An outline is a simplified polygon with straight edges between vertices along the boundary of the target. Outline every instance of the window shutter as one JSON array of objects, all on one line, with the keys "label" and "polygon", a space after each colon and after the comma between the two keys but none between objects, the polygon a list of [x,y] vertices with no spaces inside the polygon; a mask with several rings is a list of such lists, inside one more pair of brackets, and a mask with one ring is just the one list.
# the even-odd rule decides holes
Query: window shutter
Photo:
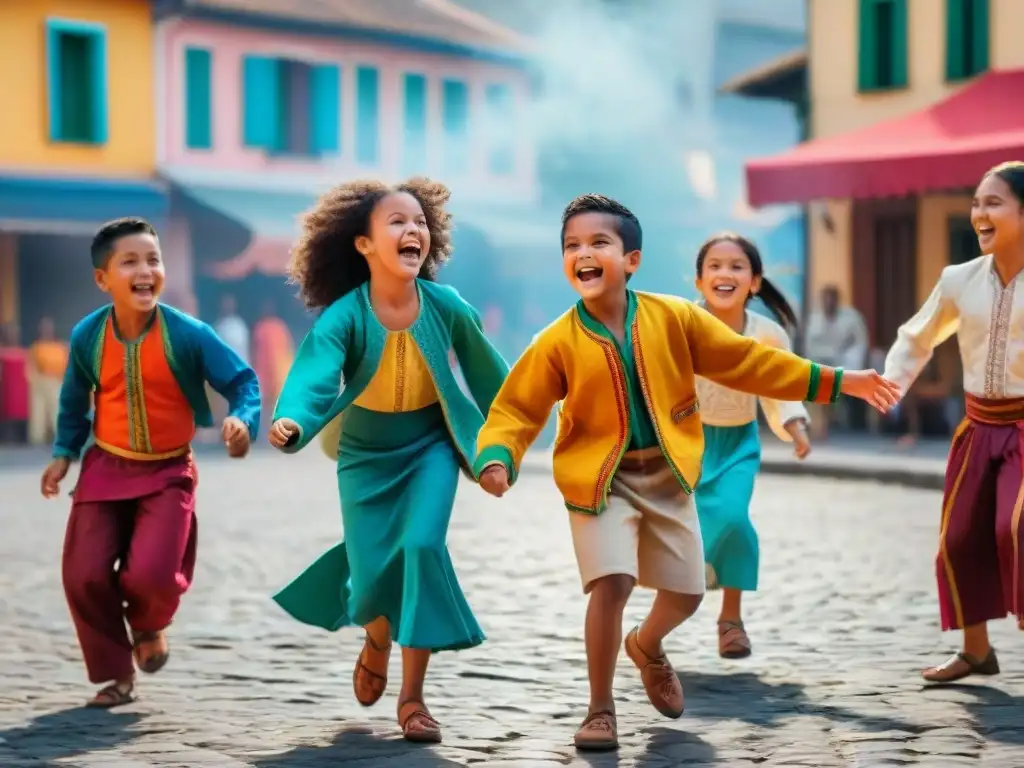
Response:
[{"label": "window shutter", "polygon": [[243,60],[243,141],[245,146],[274,150],[278,148],[281,139],[278,115],[278,108],[280,85],[280,72],[277,59],[255,56],[246,56]]},{"label": "window shutter", "polygon": [[107,43],[106,34],[99,32],[92,35],[91,46],[91,68],[93,93],[92,118],[92,142],[99,144],[105,144],[108,139],[108,105],[107,58]]},{"label": "window shutter", "polygon": [[209,149],[212,145],[212,54],[208,49],[188,48],[185,52],[185,91],[186,147],[193,149]]},{"label": "window shutter", "polygon": [[907,4],[906,0],[888,0],[892,5],[893,33],[891,41],[885,41],[891,45],[893,68],[892,87],[896,88],[908,86],[908,25]]},{"label": "window shutter", "polygon": [[973,15],[972,56],[972,62],[964,62],[970,65],[972,74],[977,74],[989,70],[990,18],[989,0],[971,0],[972,4],[971,11]]},{"label": "window shutter", "polygon": [[875,13],[874,0],[859,0],[858,77],[858,91],[869,91],[877,87],[878,76],[877,67],[877,48],[878,42],[875,38],[876,26],[874,22]]},{"label": "window shutter", "polygon": [[424,170],[426,164],[427,146],[427,78],[421,74],[407,73],[404,78],[403,136],[404,140],[404,152],[403,163],[408,171],[413,172]]},{"label": "window shutter", "polygon": [[340,68],[333,64],[322,64],[312,67],[311,78],[310,126],[311,130],[310,145],[313,152],[325,154],[339,153],[340,149]]},{"label": "window shutter", "polygon": [[375,164],[378,160],[379,138],[379,78],[378,69],[371,67],[358,67],[356,74],[356,124],[355,153],[357,162],[365,164]]}]

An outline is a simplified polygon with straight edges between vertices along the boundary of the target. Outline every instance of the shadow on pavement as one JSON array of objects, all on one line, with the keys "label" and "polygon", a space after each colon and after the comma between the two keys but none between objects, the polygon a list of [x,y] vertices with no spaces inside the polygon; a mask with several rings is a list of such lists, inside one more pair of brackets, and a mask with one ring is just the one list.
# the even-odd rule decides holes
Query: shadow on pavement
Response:
[{"label": "shadow on pavement", "polygon": [[977,700],[962,705],[975,721],[977,731],[988,740],[1008,744],[1024,746],[1024,720],[1021,715],[1024,711],[1024,697],[1012,695],[1000,689],[986,686],[982,684],[954,684],[938,686],[924,686],[922,693],[954,690],[971,695]]},{"label": "shadow on pavement", "polygon": [[807,716],[823,718],[833,723],[840,723],[870,732],[901,731],[915,733],[921,731],[921,726],[897,718],[861,713],[844,707],[813,701],[805,693],[804,686],[792,682],[773,683],[765,681],[755,674],[747,672],[720,674],[681,672],[679,676],[684,685],[687,702],[687,714],[709,720],[735,720],[770,729],[783,726],[795,716]]},{"label": "shadow on pavement", "polygon": [[118,712],[80,707],[45,714],[30,721],[23,727],[0,731],[0,737],[16,754],[47,762],[72,758],[85,753],[94,753],[113,748],[135,738],[131,728],[144,718],[141,714],[133,712]]},{"label": "shadow on pavement", "polygon": [[403,768],[413,765],[417,768],[462,768],[462,763],[446,759],[434,754],[430,746],[411,744],[394,735],[385,735],[369,733],[364,730],[343,730],[337,734],[331,744],[323,747],[301,746],[280,754],[254,760],[252,765],[256,768],[333,768],[339,764],[364,760],[367,766],[375,768]]}]

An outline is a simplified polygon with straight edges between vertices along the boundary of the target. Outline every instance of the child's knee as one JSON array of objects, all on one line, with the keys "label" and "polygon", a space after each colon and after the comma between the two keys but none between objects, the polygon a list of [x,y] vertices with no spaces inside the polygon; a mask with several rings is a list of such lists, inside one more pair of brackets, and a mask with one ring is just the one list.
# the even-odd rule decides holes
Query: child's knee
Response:
[{"label": "child's knee", "polygon": [[679,615],[682,619],[688,618],[696,612],[700,606],[704,598],[704,593],[698,594],[692,594],[664,591],[660,591],[659,596],[666,601],[673,611]]},{"label": "child's knee", "polygon": [[633,577],[625,574],[614,574],[597,578],[588,585],[591,601],[599,601],[610,608],[624,608],[633,589],[635,581]]}]

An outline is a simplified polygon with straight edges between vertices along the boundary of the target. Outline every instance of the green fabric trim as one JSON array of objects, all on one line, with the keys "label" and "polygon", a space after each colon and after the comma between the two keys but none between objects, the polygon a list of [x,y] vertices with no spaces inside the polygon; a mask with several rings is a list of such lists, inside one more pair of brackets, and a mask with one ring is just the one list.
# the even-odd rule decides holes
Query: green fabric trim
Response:
[{"label": "green fabric trim", "polygon": [[838,401],[841,394],[841,386],[844,373],[844,368],[836,368],[834,378],[830,399],[830,403],[835,403]]},{"label": "green fabric trim", "polygon": [[488,465],[497,462],[503,465],[507,472],[510,487],[516,480],[518,475],[512,453],[505,445],[490,445],[480,451],[473,466],[473,476],[478,482],[482,472]]},{"label": "green fabric trim", "polygon": [[821,368],[819,364],[811,362],[811,371],[809,381],[807,397],[805,399],[806,402],[815,402],[820,388],[821,378]]}]

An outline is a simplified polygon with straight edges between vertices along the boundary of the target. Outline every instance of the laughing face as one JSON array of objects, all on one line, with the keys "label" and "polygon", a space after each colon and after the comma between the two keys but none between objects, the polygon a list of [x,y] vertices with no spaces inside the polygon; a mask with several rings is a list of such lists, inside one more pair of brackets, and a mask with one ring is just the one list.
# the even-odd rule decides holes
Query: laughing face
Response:
[{"label": "laughing face", "polygon": [[154,235],[147,233],[135,233],[118,238],[113,244],[111,254],[104,268],[95,270],[94,277],[99,288],[110,294],[116,310],[123,312],[127,310],[143,313],[154,309],[164,286],[165,272],[159,242]]},{"label": "laughing face", "polygon": [[1013,248],[1020,240],[1024,226],[1024,209],[1021,201],[1016,198],[1008,185],[998,175],[990,174],[984,178],[978,187],[972,202],[971,223],[978,237],[978,243],[983,254],[992,254]]},{"label": "laughing face", "polygon": [[636,250],[625,253],[622,239],[618,232],[618,219],[613,215],[601,213],[583,213],[573,217],[566,222],[563,239],[563,268],[567,279],[584,300],[596,300],[625,290],[626,278],[639,267],[641,252]]},{"label": "laughing face", "polygon": [[745,303],[748,297],[759,290],[761,278],[753,274],[750,260],[739,245],[733,242],[723,241],[712,246],[705,255],[700,274],[696,281],[696,287],[711,307],[720,311],[727,311]]},{"label": "laughing face", "polygon": [[369,235],[356,238],[356,247],[366,258],[371,267],[371,271],[381,269],[393,276],[402,279],[413,280],[418,276],[430,249],[431,239],[425,215],[419,202],[412,194],[400,192],[388,195],[380,200],[370,215]]}]

